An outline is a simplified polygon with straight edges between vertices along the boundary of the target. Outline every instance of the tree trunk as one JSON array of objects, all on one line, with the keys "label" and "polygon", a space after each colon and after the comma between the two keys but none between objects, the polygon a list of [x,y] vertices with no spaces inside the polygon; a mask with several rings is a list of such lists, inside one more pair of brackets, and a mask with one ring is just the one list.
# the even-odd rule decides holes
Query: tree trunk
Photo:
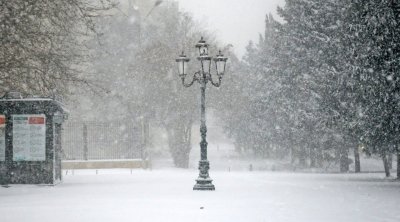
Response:
[{"label": "tree trunk", "polygon": [[306,155],[307,157],[306,151],[306,147],[305,149],[304,145],[301,145],[299,155],[299,163],[300,167],[306,167]]},{"label": "tree trunk", "polygon": [[400,148],[399,150],[398,146],[396,147],[397,151],[397,179],[400,179]]},{"label": "tree trunk", "polygon": [[314,145],[310,145],[310,168],[315,168],[316,166],[316,149]]},{"label": "tree trunk", "polygon": [[388,165],[390,170],[393,169],[393,156],[390,152],[388,155]]},{"label": "tree trunk", "polygon": [[340,149],[340,158],[339,156],[340,160],[339,160],[340,162],[340,172],[348,172],[349,170],[349,163],[348,152],[348,148],[343,144],[341,148]]},{"label": "tree trunk", "polygon": [[142,122],[142,144],[141,157],[143,160],[148,158],[149,152],[150,131],[150,122],[148,118],[147,117],[143,117]]},{"label": "tree trunk", "polygon": [[291,165],[294,166],[295,162],[295,156],[296,158],[294,146],[292,145],[290,145],[290,155],[291,159],[290,162],[291,160]]},{"label": "tree trunk", "polygon": [[356,145],[354,147],[354,156],[355,168],[355,172],[357,173],[361,172],[360,159],[359,147],[360,146]]},{"label": "tree trunk", "polygon": [[382,156],[382,158],[384,166],[385,173],[386,177],[390,177],[390,172],[389,165],[386,152],[383,151]]},{"label": "tree trunk", "polygon": [[[334,159],[335,163],[339,164],[340,166],[340,162],[341,156],[340,146],[336,146],[335,149],[335,155]],[[340,167],[339,168],[340,170]]]},{"label": "tree trunk", "polygon": [[323,158],[324,160],[323,154],[322,147],[318,148],[317,149],[317,159],[316,157],[317,165],[320,169],[321,168],[323,167]]}]

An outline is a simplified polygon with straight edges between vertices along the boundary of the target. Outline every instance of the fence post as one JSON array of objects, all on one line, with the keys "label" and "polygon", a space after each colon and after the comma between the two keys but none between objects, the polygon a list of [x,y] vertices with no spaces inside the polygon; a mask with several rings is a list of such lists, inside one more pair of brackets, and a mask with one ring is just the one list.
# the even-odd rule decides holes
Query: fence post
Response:
[{"label": "fence post", "polygon": [[83,125],[83,152],[84,160],[88,160],[88,138],[87,125],[85,122]]}]

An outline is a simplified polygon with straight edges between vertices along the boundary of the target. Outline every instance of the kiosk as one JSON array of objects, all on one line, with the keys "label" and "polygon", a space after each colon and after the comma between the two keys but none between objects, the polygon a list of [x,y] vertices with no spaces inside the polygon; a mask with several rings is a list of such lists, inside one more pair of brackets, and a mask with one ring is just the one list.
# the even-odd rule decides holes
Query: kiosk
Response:
[{"label": "kiosk", "polygon": [[0,184],[49,184],[54,185],[62,181],[61,164],[61,137],[62,123],[67,118],[67,113],[62,104],[54,99],[48,98],[29,97],[24,98],[18,93],[10,93],[0,99]]}]

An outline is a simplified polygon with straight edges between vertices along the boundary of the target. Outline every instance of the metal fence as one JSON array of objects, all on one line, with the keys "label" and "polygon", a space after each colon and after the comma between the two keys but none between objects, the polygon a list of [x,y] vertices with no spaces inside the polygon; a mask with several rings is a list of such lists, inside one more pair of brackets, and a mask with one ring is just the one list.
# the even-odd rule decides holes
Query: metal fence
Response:
[{"label": "metal fence", "polygon": [[84,122],[68,121],[63,125],[62,144],[63,154],[64,160],[89,160],[112,159],[133,159],[144,158],[144,152],[142,138],[142,129],[139,124],[131,121],[96,122]]}]

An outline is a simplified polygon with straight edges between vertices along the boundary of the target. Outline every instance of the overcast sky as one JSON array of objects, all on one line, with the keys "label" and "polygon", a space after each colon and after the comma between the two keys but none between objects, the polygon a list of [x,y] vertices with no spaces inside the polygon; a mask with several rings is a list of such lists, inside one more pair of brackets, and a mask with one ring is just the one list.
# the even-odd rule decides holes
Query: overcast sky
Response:
[{"label": "overcast sky", "polygon": [[265,23],[264,22],[266,14],[271,12],[277,18],[276,9],[278,5],[283,6],[284,4],[284,0],[177,0],[179,3],[180,9],[192,13],[195,19],[201,21],[205,21],[208,26],[211,30],[215,31],[219,40],[226,44],[230,43],[234,45],[234,50],[240,57],[244,54],[246,46],[250,40],[258,41],[258,34],[264,32]]}]

